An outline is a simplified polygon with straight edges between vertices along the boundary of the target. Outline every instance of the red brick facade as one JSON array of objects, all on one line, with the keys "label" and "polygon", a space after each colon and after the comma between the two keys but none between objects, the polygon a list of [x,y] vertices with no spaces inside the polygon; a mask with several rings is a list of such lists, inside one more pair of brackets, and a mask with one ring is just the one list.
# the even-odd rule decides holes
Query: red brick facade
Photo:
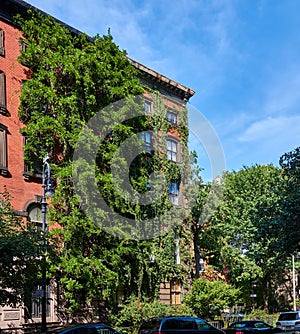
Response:
[{"label": "red brick facade", "polygon": [[1,20],[0,27],[3,31],[4,43],[4,56],[0,56],[0,70],[5,74],[6,88],[5,86],[7,114],[0,113],[0,124],[7,126],[7,175],[0,174],[0,192],[6,186],[12,198],[12,204],[15,210],[20,211],[24,211],[28,202],[35,201],[35,195],[40,195],[42,191],[41,184],[37,180],[34,182],[26,181],[23,175],[24,170],[23,147],[23,137],[20,133],[20,129],[23,125],[19,119],[18,114],[19,99],[22,81],[26,79],[26,72],[28,69],[19,63],[17,59],[20,53],[20,48],[19,43],[21,36],[20,31],[15,27]]}]

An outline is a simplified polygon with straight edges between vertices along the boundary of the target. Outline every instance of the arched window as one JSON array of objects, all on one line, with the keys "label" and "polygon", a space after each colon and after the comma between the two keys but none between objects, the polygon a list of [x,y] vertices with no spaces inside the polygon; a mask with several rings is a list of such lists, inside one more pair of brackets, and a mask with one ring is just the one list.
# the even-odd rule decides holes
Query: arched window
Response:
[{"label": "arched window", "polygon": [[37,203],[31,203],[27,209],[28,215],[28,220],[36,226],[40,228],[42,228],[42,215],[41,206]]}]

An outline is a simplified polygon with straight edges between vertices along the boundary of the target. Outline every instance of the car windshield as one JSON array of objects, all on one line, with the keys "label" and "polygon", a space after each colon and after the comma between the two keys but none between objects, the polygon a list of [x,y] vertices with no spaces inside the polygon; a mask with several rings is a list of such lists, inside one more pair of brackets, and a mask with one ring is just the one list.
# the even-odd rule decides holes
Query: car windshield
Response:
[{"label": "car windshield", "polygon": [[266,323],[260,322],[256,323],[254,325],[255,328],[268,328],[269,327]]},{"label": "car windshield", "polygon": [[113,334],[116,332],[112,329],[103,327],[97,327],[96,329],[98,333],[99,334]]},{"label": "car windshield", "polygon": [[247,323],[234,323],[229,326],[231,328],[239,328],[246,327]]},{"label": "car windshield", "polygon": [[297,313],[292,312],[290,313],[284,313],[280,314],[279,319],[280,320],[296,320],[296,317]]}]

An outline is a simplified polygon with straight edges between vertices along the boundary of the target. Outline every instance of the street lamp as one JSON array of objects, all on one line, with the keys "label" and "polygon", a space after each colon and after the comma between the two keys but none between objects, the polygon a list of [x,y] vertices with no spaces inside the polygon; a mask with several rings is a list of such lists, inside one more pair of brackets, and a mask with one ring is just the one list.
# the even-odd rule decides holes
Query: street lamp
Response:
[{"label": "street lamp", "polygon": [[293,291],[293,310],[295,311],[297,310],[296,305],[296,284],[295,267],[295,257],[296,256],[292,255],[292,275]]},{"label": "street lamp", "polygon": [[[52,197],[54,193],[53,184],[50,175],[50,166],[48,160],[49,158],[47,154],[43,159],[42,180],[42,195],[41,202],[42,224],[43,242],[44,250],[45,252],[46,240],[47,222],[46,218],[47,208],[46,196]],[[46,305],[47,307],[46,292],[47,283],[46,276],[46,258],[44,252],[43,256],[42,271],[42,298],[41,302],[42,312],[42,319],[41,332],[45,334],[47,330],[46,313]]]}]

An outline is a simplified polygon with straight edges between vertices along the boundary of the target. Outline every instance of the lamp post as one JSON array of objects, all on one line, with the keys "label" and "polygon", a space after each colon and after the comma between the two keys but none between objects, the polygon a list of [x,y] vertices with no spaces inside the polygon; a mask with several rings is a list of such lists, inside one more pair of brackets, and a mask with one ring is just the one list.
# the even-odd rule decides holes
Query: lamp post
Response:
[{"label": "lamp post", "polygon": [[295,267],[295,257],[296,256],[292,255],[292,275],[293,291],[293,310],[295,311],[297,310],[296,305],[296,284]]},{"label": "lamp post", "polygon": [[[46,196],[52,197],[54,193],[53,185],[50,176],[50,166],[48,161],[49,159],[48,155],[46,155],[43,160],[42,179],[42,195],[41,202],[42,224],[43,241],[44,251],[45,251],[46,242],[47,222],[46,218],[47,208]],[[42,298],[41,302],[42,312],[42,317],[41,332],[45,334],[47,330],[46,311],[47,304],[46,295],[47,280],[46,277],[46,256],[43,252],[42,275]]]}]

